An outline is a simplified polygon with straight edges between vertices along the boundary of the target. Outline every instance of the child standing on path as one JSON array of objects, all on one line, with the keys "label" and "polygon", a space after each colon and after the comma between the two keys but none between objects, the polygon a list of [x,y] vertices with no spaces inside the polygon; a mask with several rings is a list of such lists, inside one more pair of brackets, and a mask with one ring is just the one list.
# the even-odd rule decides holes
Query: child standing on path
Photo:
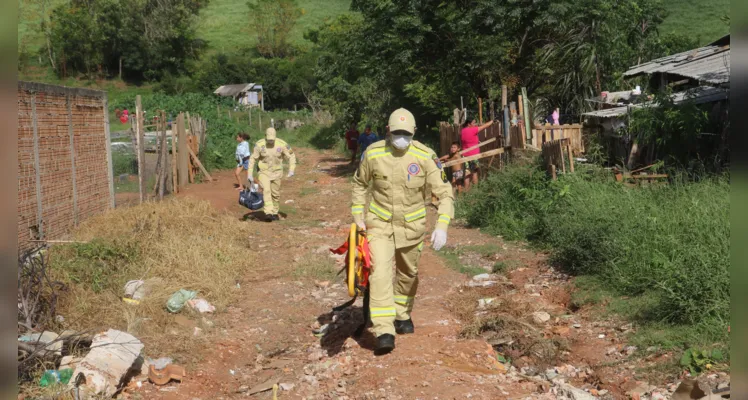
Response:
[{"label": "child standing on path", "polygon": [[249,150],[249,145],[248,141],[251,137],[246,133],[240,133],[236,135],[236,140],[238,143],[235,154],[236,159],[238,164],[235,170],[235,176],[237,180],[237,184],[235,184],[235,188],[242,190],[242,182],[240,175],[243,170],[248,170],[249,166],[249,159],[251,154]]},{"label": "child standing on path", "polygon": [[[458,193],[462,193],[465,178],[464,173],[464,163],[458,163],[451,166],[451,182],[453,187]],[[440,158],[440,162],[444,162],[458,160],[463,157],[459,153],[460,149],[461,150],[459,142],[456,141],[451,144],[450,150],[448,155],[445,155]]]}]

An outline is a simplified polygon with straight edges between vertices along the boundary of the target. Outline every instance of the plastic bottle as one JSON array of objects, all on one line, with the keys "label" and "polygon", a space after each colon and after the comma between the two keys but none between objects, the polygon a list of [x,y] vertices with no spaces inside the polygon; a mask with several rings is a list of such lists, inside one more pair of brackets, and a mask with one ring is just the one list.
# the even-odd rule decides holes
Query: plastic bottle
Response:
[{"label": "plastic bottle", "polygon": [[73,373],[73,369],[67,368],[59,371],[55,370],[46,370],[42,376],[40,380],[40,387],[46,387],[55,384],[60,383],[67,384],[70,380]]}]

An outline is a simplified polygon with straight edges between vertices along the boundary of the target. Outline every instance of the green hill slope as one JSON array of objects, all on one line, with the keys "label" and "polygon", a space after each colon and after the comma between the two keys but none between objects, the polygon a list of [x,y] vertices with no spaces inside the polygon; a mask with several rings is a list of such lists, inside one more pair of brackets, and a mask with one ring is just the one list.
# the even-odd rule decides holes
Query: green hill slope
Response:
[{"label": "green hill slope", "polygon": [[[209,4],[201,13],[201,20],[198,29],[198,36],[208,41],[210,50],[230,53],[240,49],[250,47],[256,43],[256,38],[251,32],[248,26],[251,18],[262,18],[262,16],[250,16],[246,0],[211,0]],[[297,4],[302,10],[302,14],[292,32],[292,41],[296,44],[304,44],[303,35],[305,31],[321,24],[328,18],[333,18],[348,11],[350,7],[351,0],[298,0]]]},{"label": "green hill slope", "polygon": [[729,26],[720,20],[721,17],[730,14],[730,0],[667,0],[662,2],[670,13],[660,27],[660,34],[666,34],[670,33],[683,34],[696,37],[700,44],[705,44],[717,39],[729,33]]}]

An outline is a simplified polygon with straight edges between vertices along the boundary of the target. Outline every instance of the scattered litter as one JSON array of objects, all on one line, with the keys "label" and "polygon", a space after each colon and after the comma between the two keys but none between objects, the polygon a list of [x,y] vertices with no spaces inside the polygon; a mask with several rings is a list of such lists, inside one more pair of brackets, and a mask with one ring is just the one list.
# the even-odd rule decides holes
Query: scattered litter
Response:
[{"label": "scattered litter", "polygon": [[130,298],[124,297],[121,300],[127,304],[134,305],[139,305],[141,301]]},{"label": "scattered litter", "polygon": [[285,204],[289,204],[294,203],[294,200],[290,199],[292,200],[287,200],[286,199]]},{"label": "scattered litter", "polygon": [[195,336],[199,336],[202,332],[202,329],[198,327],[194,327],[193,331],[193,335]]},{"label": "scattered litter", "polygon": [[35,343],[48,344],[45,348],[46,351],[55,353],[57,356],[62,354],[63,341],[59,339],[60,337],[57,333],[50,331],[45,331],[40,333],[34,333],[23,335],[17,339],[22,342]]},{"label": "scattered litter", "polygon": [[580,324],[576,323],[571,326],[576,329],[579,329],[583,326]]},{"label": "scattered litter", "polygon": [[55,317],[55,321],[59,323],[61,323],[65,322],[65,320],[64,316],[60,315],[58,315]]},{"label": "scattered litter", "polygon": [[271,378],[271,379],[250,389],[249,388],[248,395],[251,395],[267,391],[272,389],[277,386],[278,379],[276,378]]},{"label": "scattered litter", "polygon": [[232,376],[235,375],[235,371],[232,369],[230,369],[229,372]]},{"label": "scattered litter", "polygon": [[494,298],[485,298],[483,299],[479,299],[478,302],[478,308],[482,309],[485,308],[492,303],[496,299]]},{"label": "scattered litter", "polygon": [[197,295],[197,291],[192,291],[181,289],[175,293],[167,300],[166,307],[169,312],[176,313],[180,311],[189,300],[194,299]]},{"label": "scattered litter", "polygon": [[145,296],[146,292],[145,288],[144,281],[140,280],[131,280],[126,283],[124,287],[124,297],[127,298],[137,300],[142,300]]},{"label": "scattered litter", "polygon": [[73,376],[83,375],[85,383],[79,387],[84,398],[99,394],[103,394],[108,397],[112,397],[122,386],[128,383],[123,380],[128,374],[136,360],[140,358],[140,354],[144,346],[138,339],[128,333],[112,329],[95,335],[92,341],[91,350],[75,369]]},{"label": "scattered litter", "polygon": [[482,273],[484,274],[480,274],[473,276],[472,280],[475,281],[483,281],[488,280],[491,278],[490,274],[486,273]]},{"label": "scattered litter", "polygon": [[537,311],[532,314],[532,318],[535,323],[538,324],[543,324],[549,321],[551,318],[550,314],[546,312],[542,311]]},{"label": "scattered litter", "polygon": [[329,329],[329,324],[325,324],[314,330],[313,329],[313,333],[318,336],[322,336],[326,334]]},{"label": "scattered litter", "polygon": [[201,313],[211,313],[215,311],[215,307],[206,300],[202,298],[196,298],[187,301],[187,303],[192,309]]},{"label": "scattered litter", "polygon": [[490,281],[469,281],[467,284],[468,287],[490,287],[496,285],[497,283],[496,281],[492,281],[488,280]]},{"label": "scattered litter", "polygon": [[172,363],[173,362],[172,358],[168,357],[162,357],[154,360],[152,359],[147,359],[148,364],[154,366],[156,370],[161,370]]},{"label": "scattered litter", "polygon": [[54,370],[46,370],[42,376],[39,383],[41,387],[46,387],[51,385],[60,383],[67,384],[70,380],[73,373],[73,369],[65,368],[66,369]]},{"label": "scattered litter", "polygon": [[173,380],[178,381],[182,381],[186,375],[185,369],[181,366],[173,364],[169,364],[163,369],[157,370],[154,365],[150,365],[148,373],[148,377],[150,381],[157,385],[161,386],[166,384]]},{"label": "scattered litter", "polygon": [[292,383],[280,383],[279,387],[280,387],[281,390],[286,391],[291,391],[296,386]]},{"label": "scattered litter", "polygon": [[556,390],[557,394],[568,397],[573,400],[597,400],[597,398],[589,393],[585,392],[585,391],[564,383],[557,383]]},{"label": "scattered litter", "polygon": [[607,336],[604,334],[599,334],[598,337],[599,339],[603,339]]}]

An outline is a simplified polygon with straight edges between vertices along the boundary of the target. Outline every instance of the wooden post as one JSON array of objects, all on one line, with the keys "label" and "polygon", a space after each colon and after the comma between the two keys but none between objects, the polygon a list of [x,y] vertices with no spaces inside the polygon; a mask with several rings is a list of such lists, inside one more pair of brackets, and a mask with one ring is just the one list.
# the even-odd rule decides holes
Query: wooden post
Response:
[{"label": "wooden post", "polygon": [[162,154],[160,144],[161,146],[161,123],[157,121],[156,127],[157,135],[156,140],[158,153],[155,171],[156,178],[154,184],[153,189],[154,195],[157,195],[161,179],[162,167],[162,163],[163,161],[161,156]]},{"label": "wooden post", "polygon": [[141,96],[137,94],[136,99],[136,139],[137,153],[138,171],[139,193],[140,204],[145,200],[144,178],[145,170],[144,160],[145,156],[144,129],[144,119],[141,101]]},{"label": "wooden post", "polygon": [[562,144],[566,143],[562,140],[561,139],[558,143],[558,147],[557,152],[558,150],[561,165],[562,171],[565,175],[566,171],[564,149],[565,146]]},{"label": "wooden post", "polygon": [[567,149],[570,166],[570,172],[573,173],[574,173],[574,160],[572,150],[571,142],[568,143]]},{"label": "wooden post", "polygon": [[249,122],[249,126],[253,125],[252,124],[252,118],[251,107],[248,107]]},{"label": "wooden post", "polygon": [[171,163],[172,179],[173,193],[178,193],[179,191],[178,181],[177,174],[177,147],[176,143],[177,135],[177,128],[176,121],[172,122],[171,132],[172,152]]},{"label": "wooden post", "polygon": [[478,99],[479,115],[479,124],[483,125],[482,112],[483,112],[482,105],[482,98],[479,97]]},{"label": "wooden post", "polygon": [[502,93],[502,109],[506,107],[508,104],[508,89],[506,85],[502,85],[501,87]]},{"label": "wooden post", "polygon": [[529,105],[529,99],[527,95],[526,87],[523,87],[521,91],[522,91],[522,97],[523,109],[522,114],[524,118],[525,126],[525,132],[528,140],[532,141],[532,129],[530,113],[531,111]]},{"label": "wooden post", "polygon": [[554,164],[550,164],[550,166],[549,166],[552,179],[555,180],[557,179],[556,171],[556,167]]},{"label": "wooden post", "polygon": [[192,150],[188,148],[189,151],[191,156],[206,178],[207,180],[212,181],[213,179],[207,171],[199,160],[198,158]]},{"label": "wooden post", "polygon": [[262,113],[258,111],[259,126],[258,124],[258,126],[260,131],[262,131]]},{"label": "wooden post", "polygon": [[[71,175],[73,210],[73,218],[74,226],[78,226],[78,220],[77,187],[75,147],[73,123],[72,110],[72,101],[69,93],[66,97],[66,101],[68,121],[69,146],[71,161]],[[110,143],[107,139],[107,147],[110,147]]]},{"label": "wooden post", "polygon": [[178,163],[177,167],[178,169],[178,181],[180,188],[184,188],[187,185],[189,177],[188,166],[188,161],[187,138],[184,119],[184,113],[180,113],[177,119],[178,135],[177,145],[178,149]]},{"label": "wooden post", "polygon": [[161,139],[161,143],[160,150],[161,148],[162,167],[162,172],[160,177],[159,190],[158,197],[159,195],[159,200],[163,200],[164,195],[165,191],[166,182],[166,178],[168,174],[168,154],[166,137],[167,123],[165,116],[165,112],[163,110],[161,113],[162,126]]}]

